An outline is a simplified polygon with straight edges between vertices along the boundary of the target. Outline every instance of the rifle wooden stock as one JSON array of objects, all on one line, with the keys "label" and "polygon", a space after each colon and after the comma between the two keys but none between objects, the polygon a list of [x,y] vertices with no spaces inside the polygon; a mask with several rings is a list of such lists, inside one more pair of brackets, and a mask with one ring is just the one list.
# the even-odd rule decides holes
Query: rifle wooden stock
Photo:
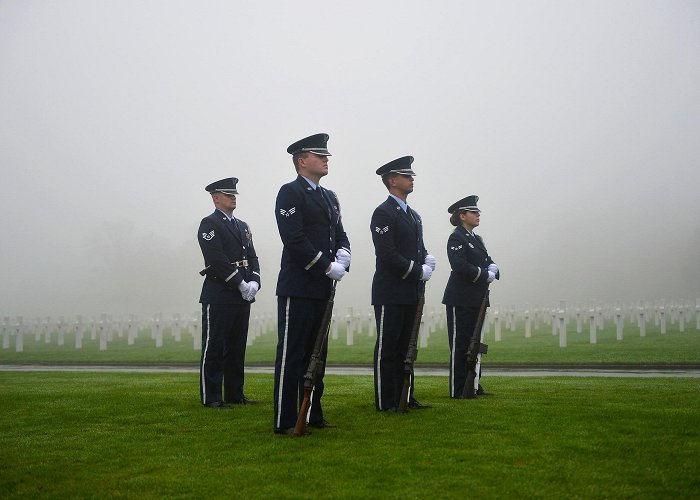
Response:
[{"label": "rifle wooden stock", "polygon": [[417,354],[417,339],[420,327],[425,300],[424,292],[419,299],[417,306],[406,355],[404,363],[404,381],[397,411],[406,413],[408,404],[410,385],[410,380]]},{"label": "rifle wooden stock", "polygon": [[480,354],[487,354],[488,346],[482,343],[482,332],[489,300],[489,291],[487,290],[481,304],[474,330],[468,348],[465,359],[467,370],[467,375],[462,394],[462,398],[469,399],[475,398],[478,384],[477,379],[478,375],[477,370],[477,366]]},{"label": "rifle wooden stock", "polygon": [[314,346],[304,377],[304,393],[296,424],[293,431],[293,435],[299,437],[304,435],[306,427],[306,419],[310,406],[311,394],[313,390],[317,377],[324,365],[324,361],[321,357],[323,346],[327,339],[331,321],[337,282],[333,281],[331,292],[325,308],[324,314],[315,339]]}]

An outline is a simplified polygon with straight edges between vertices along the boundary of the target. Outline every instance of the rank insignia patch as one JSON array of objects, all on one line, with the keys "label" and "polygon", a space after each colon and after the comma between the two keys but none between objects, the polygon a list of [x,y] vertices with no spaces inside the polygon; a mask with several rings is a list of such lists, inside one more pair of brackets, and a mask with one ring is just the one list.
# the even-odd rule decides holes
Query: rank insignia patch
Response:
[{"label": "rank insignia patch", "polygon": [[384,234],[388,232],[389,231],[389,227],[387,226],[383,228],[375,227],[375,231],[379,234]]},{"label": "rank insignia patch", "polygon": [[460,245],[456,247],[450,247],[452,251],[453,250],[456,251],[462,248],[462,245]]},{"label": "rank insignia patch", "polygon": [[296,209],[297,208],[293,207],[288,210],[280,209],[280,214],[283,216],[288,217],[292,215],[296,212]]},{"label": "rank insignia patch", "polygon": [[210,231],[212,232],[206,233],[202,233],[202,238],[206,240],[207,241],[209,241],[213,239],[215,235],[214,230]]}]

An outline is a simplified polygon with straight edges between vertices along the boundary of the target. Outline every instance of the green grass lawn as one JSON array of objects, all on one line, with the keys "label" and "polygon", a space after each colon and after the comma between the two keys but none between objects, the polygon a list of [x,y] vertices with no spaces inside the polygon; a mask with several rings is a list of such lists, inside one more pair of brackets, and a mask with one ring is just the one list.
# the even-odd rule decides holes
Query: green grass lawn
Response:
[{"label": "green grass lawn", "polygon": [[415,395],[435,408],[400,414],[383,414],[373,409],[372,377],[328,376],[325,399],[326,417],[341,427],[316,431],[304,439],[272,434],[272,376],[248,375],[246,392],[262,404],[219,411],[202,408],[197,401],[197,374],[0,372],[0,498],[72,498],[81,497],[166,498],[214,497],[287,498],[697,498],[700,483],[700,379],[671,379],[533,378],[489,377],[489,388],[497,395],[473,400],[449,400],[446,377],[420,377]]},{"label": "green grass lawn", "polygon": [[[638,328],[629,322],[626,326],[623,340],[617,340],[615,327],[609,320],[604,330],[598,332],[596,345],[590,343],[587,327],[578,334],[572,325],[568,332],[568,347],[559,348],[559,337],[552,335],[550,327],[545,326],[533,331],[531,338],[525,338],[522,323],[516,331],[502,329],[502,340],[496,343],[493,326],[484,340],[489,346],[489,352],[484,359],[484,363],[500,365],[531,364],[617,364],[700,365],[700,332],[692,325],[687,326],[685,332],[680,332],[677,325],[669,325],[665,336],[651,321],[647,324],[645,337],[640,337]],[[54,332],[48,344],[43,336],[37,341],[32,333],[24,334],[24,352],[15,352],[13,338],[6,349],[0,349],[0,363],[59,363],[198,364],[200,351],[194,349],[192,333],[183,333],[179,342],[174,339],[170,329],[165,329],[162,347],[157,348],[149,330],[142,330],[132,346],[123,332],[114,331],[106,351],[99,351],[99,340],[91,340],[89,335],[84,336],[82,349],[75,349],[74,334],[66,332],[64,346],[57,345],[57,336]],[[328,362],[332,364],[372,364],[375,337],[369,337],[367,331],[355,333],[353,346],[347,346],[345,331],[343,327],[334,341],[331,337]],[[430,333],[427,348],[420,347],[417,364],[446,365],[449,359],[447,336],[445,329]],[[249,365],[269,365],[274,363],[277,336],[275,331],[269,331],[254,340],[253,345],[248,347],[246,360]]]}]

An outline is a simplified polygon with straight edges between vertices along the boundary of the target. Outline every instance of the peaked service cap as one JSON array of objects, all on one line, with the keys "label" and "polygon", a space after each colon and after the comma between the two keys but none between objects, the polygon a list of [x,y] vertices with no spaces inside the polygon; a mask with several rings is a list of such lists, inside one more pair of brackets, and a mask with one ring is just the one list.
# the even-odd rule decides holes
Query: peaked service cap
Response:
[{"label": "peaked service cap", "polygon": [[479,199],[478,195],[470,195],[454,203],[448,208],[448,212],[451,214],[459,210],[463,210],[475,212],[480,213],[480,209],[476,206]]},{"label": "peaked service cap", "polygon": [[324,133],[318,133],[295,142],[287,148],[287,152],[293,155],[306,152],[310,152],[322,156],[331,156],[331,154],[327,148],[327,143],[329,139],[329,135]]},{"label": "peaked service cap", "polygon": [[394,160],[380,167],[376,170],[376,174],[382,176],[393,173],[410,176],[416,176],[415,172],[412,170],[411,165],[415,158],[411,156],[405,156]]},{"label": "peaked service cap", "polygon": [[230,195],[234,195],[238,193],[236,186],[238,179],[234,177],[229,177],[212,183],[206,186],[205,190],[210,193],[219,192]]}]

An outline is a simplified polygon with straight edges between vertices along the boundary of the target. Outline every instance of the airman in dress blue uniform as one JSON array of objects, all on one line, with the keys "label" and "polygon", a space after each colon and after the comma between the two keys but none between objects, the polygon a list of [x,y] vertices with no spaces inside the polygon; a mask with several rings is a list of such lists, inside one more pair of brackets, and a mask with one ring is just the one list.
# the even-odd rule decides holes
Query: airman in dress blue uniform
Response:
[{"label": "airman in dress blue uniform", "polygon": [[[307,137],[290,145],[286,151],[291,155],[298,175],[296,179],[282,186],[276,198],[275,214],[283,248],[276,292],[278,299],[278,340],[275,366],[274,397],[274,432],[280,434],[291,434],[298,415],[298,408],[303,397],[304,373],[314,346],[314,339],[322,320],[325,307],[330,296],[333,281],[340,281],[350,265],[350,244],[342,223],[340,204],[335,193],[320,186],[320,181],[328,172],[328,158],[330,154],[327,148],[328,135],[322,133]],[[307,418],[309,426],[318,428],[336,427],[325,420],[321,404],[324,388],[323,369],[316,381]],[[325,366],[326,345],[321,357]]]},{"label": "airman in dress blue uniform", "polygon": [[[488,253],[481,237],[473,232],[480,222],[480,210],[477,206],[478,196],[470,195],[452,204],[448,209],[451,224],[456,227],[449,237],[447,244],[447,254],[452,269],[447,283],[442,302],[446,307],[450,353],[449,391],[452,398],[461,398],[467,375],[466,364],[466,352],[476,324],[480,307],[491,282],[495,279],[500,279],[500,271]],[[492,395],[479,385],[476,395]]]},{"label": "airman in dress blue uniform", "polygon": [[[426,251],[423,239],[423,224],[420,215],[408,206],[407,197],[413,190],[415,173],[412,169],[413,157],[405,156],[392,161],[377,169],[376,174],[380,175],[389,192],[388,198],[374,210],[370,224],[376,259],[376,268],[372,283],[372,304],[374,308],[378,335],[374,352],[374,371],[375,405],[378,411],[397,411],[404,381],[403,369],[411,331],[414,321],[420,296],[424,294],[425,282],[429,280],[435,267],[436,259]],[[412,373],[408,408],[418,409],[431,407],[420,403],[413,397],[414,387]]]},{"label": "airman in dress blue uniform", "polygon": [[205,277],[200,298],[202,306],[202,350],[200,364],[200,393],[201,403],[210,408],[229,409],[231,404],[251,404],[257,402],[247,398],[244,393],[244,364],[251,303],[260,287],[261,280],[259,264],[253,243],[251,230],[245,222],[232,216],[236,206],[237,178],[231,177],[211,183],[205,188],[211,195],[216,210],[201,221],[198,232],[198,241],[204,258],[205,268],[202,273]]}]

